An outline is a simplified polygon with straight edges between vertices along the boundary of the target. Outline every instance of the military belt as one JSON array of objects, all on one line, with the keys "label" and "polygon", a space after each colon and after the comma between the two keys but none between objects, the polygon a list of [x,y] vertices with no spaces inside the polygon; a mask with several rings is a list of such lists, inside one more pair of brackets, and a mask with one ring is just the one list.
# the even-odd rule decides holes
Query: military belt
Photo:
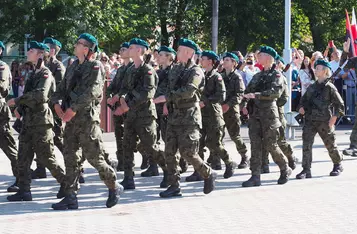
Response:
[{"label": "military belt", "polygon": [[187,103],[177,104],[173,104],[173,108],[176,109],[190,108],[193,107],[199,107],[199,103],[197,102],[193,102],[195,103]]}]

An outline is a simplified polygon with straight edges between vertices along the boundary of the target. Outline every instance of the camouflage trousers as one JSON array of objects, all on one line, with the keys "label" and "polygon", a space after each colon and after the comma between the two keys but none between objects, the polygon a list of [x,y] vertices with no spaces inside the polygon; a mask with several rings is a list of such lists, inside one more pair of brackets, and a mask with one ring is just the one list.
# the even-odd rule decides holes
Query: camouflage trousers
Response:
[{"label": "camouflage trousers", "polygon": [[124,118],[123,116],[119,116],[113,115],[113,120],[115,129],[114,131],[116,140],[116,144],[117,148],[116,155],[118,160],[118,164],[120,165],[124,165],[123,143],[124,131]]},{"label": "camouflage trousers", "polygon": [[[180,177],[180,173],[178,167],[180,159],[180,155],[190,164],[194,167],[195,171],[196,171],[205,179],[209,177],[212,171],[212,169],[200,158],[198,154],[199,148],[200,130],[198,126],[186,126],[174,125],[168,124],[167,129],[166,136],[165,153],[168,175],[168,180],[169,184],[175,186],[179,186]],[[180,154],[176,154],[178,150]]]},{"label": "camouflage trousers", "polygon": [[[285,127],[283,124],[280,128],[279,126],[279,135],[278,142],[277,140],[278,145],[284,154],[289,160],[294,161],[293,156],[293,150],[290,144],[286,141],[285,132]],[[268,165],[269,163],[269,152],[264,148],[263,147],[262,160],[262,165]]]},{"label": "camouflage trousers", "polygon": [[251,148],[250,169],[253,175],[260,175],[261,171],[263,147],[270,153],[275,163],[279,166],[280,170],[285,170],[288,168],[287,159],[280,148],[277,143],[280,133],[278,128],[274,128],[272,129],[270,125],[258,119],[252,118],[248,119],[249,136],[251,144]]},{"label": "camouflage trousers", "polygon": [[[80,168],[85,158],[99,173],[99,177],[109,189],[115,189],[117,185],[116,180],[117,178],[115,170],[107,163],[105,159],[106,155],[102,138],[102,132],[98,122],[85,121],[79,122],[68,122],[65,127],[64,134],[64,155],[63,153],[66,169],[66,177],[65,181],[66,185],[66,193],[69,194],[77,191],[78,185],[78,180],[80,173]],[[82,152],[78,151],[81,147]]]},{"label": "camouflage trousers", "polygon": [[353,126],[351,135],[350,136],[350,147],[355,148],[357,149],[357,105],[356,103],[355,110],[355,121]]},{"label": "camouflage trousers", "polygon": [[157,133],[158,131],[157,137],[158,135],[158,141],[160,137],[159,137],[161,134],[161,139],[165,142],[166,142],[166,138],[167,122],[167,116],[160,114],[158,114],[157,125],[158,123]]},{"label": "camouflage trousers", "polygon": [[12,171],[14,176],[17,177],[18,171],[18,162],[17,157],[18,159],[18,153],[17,148],[14,137],[13,137],[9,123],[8,122],[3,124],[2,124],[0,128],[0,147],[8,158],[10,160],[11,164]]},{"label": "camouflage trousers", "polygon": [[218,127],[210,127],[209,124],[207,125],[204,124],[203,127],[200,132],[201,136],[199,146],[199,154],[202,160],[204,160],[204,148],[205,146],[210,150],[210,154],[214,157],[218,157],[218,158],[223,160],[226,165],[232,162],[232,160],[222,144],[222,140],[224,135],[224,126]]},{"label": "camouflage trousers", "polygon": [[333,163],[337,164],[341,162],[343,158],[342,154],[339,151],[337,147],[335,134],[333,129],[329,127],[327,122],[313,121],[309,120],[305,118],[305,124],[303,128],[303,136],[302,134],[303,142],[303,152],[302,167],[306,169],[310,169],[312,162],[312,150],[315,136],[318,133],[323,141],[326,148]]},{"label": "camouflage trousers", "polygon": [[224,119],[227,130],[231,139],[235,144],[238,152],[240,153],[238,154],[245,155],[247,152],[247,148],[240,134],[240,120],[239,113],[234,112],[232,108],[227,111],[227,112],[223,114]]},{"label": "camouflage trousers", "polygon": [[134,159],[134,152],[137,146],[137,137],[139,137],[140,141],[138,148],[140,152],[147,153],[152,159],[156,163],[164,170],[166,170],[166,166],[164,152],[160,150],[157,144],[157,129],[156,122],[154,118],[137,118],[137,119],[125,121],[124,126],[123,150],[124,156],[124,176],[133,176],[134,168],[135,164]]},{"label": "camouflage trousers", "polygon": [[53,132],[51,125],[41,125],[43,126],[23,127],[19,137],[18,165],[18,173],[19,185],[20,189],[26,191],[30,190],[31,177],[30,168],[35,154],[36,152],[37,160],[47,168],[48,168],[52,175],[57,181],[58,183],[62,183],[65,179],[64,170],[58,163],[54,154]]}]

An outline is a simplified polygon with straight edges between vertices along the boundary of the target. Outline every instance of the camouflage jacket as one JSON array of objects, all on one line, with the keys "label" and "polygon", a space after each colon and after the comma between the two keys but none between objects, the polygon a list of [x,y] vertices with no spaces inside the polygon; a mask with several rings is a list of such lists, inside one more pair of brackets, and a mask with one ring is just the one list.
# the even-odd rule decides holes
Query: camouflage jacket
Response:
[{"label": "camouflage jacket", "polygon": [[272,128],[276,128],[281,126],[279,119],[279,113],[278,109],[277,100],[281,97],[284,90],[284,82],[283,75],[279,71],[276,70],[272,71],[262,71],[254,75],[252,79],[249,83],[245,91],[246,94],[251,93],[258,93],[255,98],[250,100],[251,105],[249,105],[249,114],[250,118],[265,119],[264,123],[269,124]]},{"label": "camouflage jacket", "polygon": [[304,108],[305,114],[306,119],[316,121],[321,121],[328,122],[332,115],[339,117],[344,115],[344,104],[343,100],[335,87],[330,81],[326,81],[322,83],[315,82],[311,85],[310,85],[301,99],[300,106]]},{"label": "camouflage jacket", "polygon": [[143,120],[152,121],[152,118],[147,118],[150,117],[157,118],[156,109],[153,100],[157,88],[158,82],[158,77],[156,72],[151,66],[147,64],[142,64],[139,68],[135,68],[135,65],[130,66],[126,72],[124,80],[121,88],[119,93],[121,97],[124,97],[129,108],[129,110],[126,114],[126,121],[133,121],[137,118],[143,118]]},{"label": "camouflage jacket", "polygon": [[238,113],[238,115],[240,111],[239,108],[239,104],[241,103],[245,87],[242,76],[240,75],[238,71],[234,71],[227,75],[225,72],[221,73],[223,79],[227,90],[226,95],[226,100],[222,103],[224,104],[228,104],[230,108],[230,111],[234,111],[234,113]]},{"label": "camouflage jacket", "polygon": [[190,64],[187,68],[181,64],[176,64],[172,69],[169,74],[168,79],[168,87],[166,95],[167,104],[169,109],[168,124],[175,125],[197,125],[202,128],[202,118],[201,111],[199,105],[200,98],[202,90],[204,86],[204,76],[203,71],[200,67],[195,64]]},{"label": "camouflage jacket", "polygon": [[106,98],[110,98],[119,93],[120,90],[125,76],[125,74],[129,67],[130,67],[134,64],[131,62],[126,65],[121,65],[123,66],[119,67],[114,78],[106,90]]},{"label": "camouflage jacket", "polygon": [[[163,70],[163,69],[158,70],[157,72],[159,79],[158,83],[158,87],[157,89],[154,97],[156,98],[163,95],[166,95],[168,86],[168,75],[170,71],[172,68],[172,66],[170,66]],[[163,109],[164,103],[158,103],[160,104],[156,104],[156,108],[158,115],[162,115],[163,113]]]},{"label": "camouflage jacket", "polygon": [[0,124],[3,124],[8,122],[11,118],[11,113],[5,101],[5,99],[9,93],[11,85],[12,79],[11,72],[9,66],[4,62],[0,60]]},{"label": "camouflage jacket", "polygon": [[16,98],[15,101],[16,105],[18,106],[23,117],[23,127],[29,127],[42,125],[46,125],[48,124],[53,126],[53,116],[48,104],[51,96],[56,88],[55,80],[50,70],[46,67],[43,67],[31,74],[29,78],[26,83],[24,91],[23,96]]},{"label": "camouflage jacket", "polygon": [[223,113],[221,103],[225,101],[226,89],[222,76],[215,70],[210,71],[212,72],[205,72],[205,85],[201,99],[204,103],[205,106],[201,109],[202,113],[202,117],[203,125],[208,125],[212,127],[220,127],[224,125]]},{"label": "camouflage jacket", "polygon": [[100,122],[100,105],[102,98],[104,83],[104,68],[100,61],[96,60],[85,60],[81,65],[77,59],[76,61],[67,68],[64,79],[61,82],[51,99],[52,103],[57,103],[61,100],[64,101],[67,97],[69,101],[69,107],[77,114],[72,118],[71,122],[75,122],[77,121]]},{"label": "camouflage jacket", "polygon": [[62,80],[63,80],[65,73],[66,70],[62,62],[56,59],[51,58],[49,62],[45,64],[48,67],[55,79],[56,84],[57,88]]}]

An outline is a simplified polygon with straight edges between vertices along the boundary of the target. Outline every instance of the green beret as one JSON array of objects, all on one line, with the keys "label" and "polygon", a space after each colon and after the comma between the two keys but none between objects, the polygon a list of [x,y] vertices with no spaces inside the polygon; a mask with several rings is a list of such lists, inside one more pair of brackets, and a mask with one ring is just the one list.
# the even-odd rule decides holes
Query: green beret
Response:
[{"label": "green beret", "polygon": [[286,64],[284,59],[279,55],[278,54],[276,60],[281,62],[285,65]]},{"label": "green beret", "polygon": [[235,54],[230,52],[226,52],[223,56],[223,59],[227,57],[234,59],[237,63],[239,62],[239,58]]},{"label": "green beret", "polygon": [[198,51],[198,46],[194,41],[184,38],[183,38],[179,40],[179,46],[183,46],[188,47],[194,50],[196,54],[196,51]]},{"label": "green beret", "polygon": [[169,47],[165,46],[161,46],[158,51],[159,53],[163,51],[166,52],[171,53],[175,55],[176,55],[176,51],[173,49]]},{"label": "green beret", "polygon": [[199,49],[197,49],[195,53],[197,55],[201,55],[202,53],[203,52]]},{"label": "green beret", "polygon": [[135,38],[131,39],[129,43],[131,44],[129,45],[139,45],[145,47],[147,50],[149,47],[149,45],[146,41],[139,38]]},{"label": "green beret", "polygon": [[37,42],[38,41],[32,41],[29,43],[29,47],[28,50],[33,49],[37,49],[49,52],[50,49],[46,44]]},{"label": "green beret", "polygon": [[201,55],[203,58],[204,56],[207,57],[212,60],[217,61],[219,60],[219,58],[217,54],[213,51],[207,50],[208,51],[203,51]]},{"label": "green beret", "polygon": [[5,50],[5,46],[3,42],[1,40],[0,42],[0,48],[2,48],[3,52]]},{"label": "green beret", "polygon": [[62,44],[57,40],[53,38],[48,37],[44,39],[43,43],[45,44],[49,44],[57,46],[60,48],[62,48]]},{"label": "green beret", "polygon": [[130,45],[129,42],[124,42],[123,44],[122,42],[121,48],[129,48]]},{"label": "green beret", "polygon": [[88,33],[84,33],[80,35],[77,40],[82,39],[86,40],[87,41],[92,44],[93,44],[93,47],[89,49],[93,52],[98,52],[98,42],[96,38],[92,35]]},{"label": "green beret", "polygon": [[260,49],[260,53],[265,53],[270,55],[275,59],[277,58],[278,54],[272,47],[266,46],[261,46]]},{"label": "green beret", "polygon": [[315,66],[321,65],[327,67],[331,70],[332,70],[330,63],[324,60],[320,59],[316,61],[315,60],[314,67],[315,68],[317,67]]}]

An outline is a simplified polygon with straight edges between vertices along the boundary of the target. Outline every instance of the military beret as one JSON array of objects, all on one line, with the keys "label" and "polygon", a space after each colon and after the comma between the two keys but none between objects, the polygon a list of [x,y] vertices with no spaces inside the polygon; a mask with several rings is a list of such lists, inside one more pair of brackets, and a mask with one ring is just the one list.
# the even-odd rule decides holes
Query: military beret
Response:
[{"label": "military beret", "polygon": [[196,54],[196,51],[198,51],[198,46],[194,41],[184,38],[183,38],[179,40],[179,46],[183,46],[188,47],[194,50]]},{"label": "military beret", "polygon": [[48,37],[44,39],[43,43],[46,44],[50,44],[58,46],[60,48],[62,48],[62,44],[57,40],[53,38]]},{"label": "military beret", "polygon": [[201,56],[204,57],[204,56],[207,57],[212,60],[218,61],[219,59],[218,55],[213,51],[207,50],[208,51],[203,51]]},{"label": "military beret", "polygon": [[234,59],[237,63],[239,62],[239,58],[235,54],[230,52],[226,52],[223,56],[223,59],[227,57]]},{"label": "military beret", "polygon": [[199,49],[197,49],[195,53],[197,55],[201,55],[202,53],[203,52]]},{"label": "military beret", "polygon": [[326,61],[322,59],[318,59],[320,60],[315,61],[314,66],[315,69],[317,67],[315,66],[321,65],[326,67],[330,69],[331,71],[332,69],[332,68],[329,62]]},{"label": "military beret", "polygon": [[149,47],[149,45],[146,41],[139,38],[135,38],[131,39],[129,43],[131,44],[129,45],[139,45],[145,47],[147,50]]},{"label": "military beret", "polygon": [[49,52],[50,49],[46,44],[35,41],[31,41],[29,44],[29,46],[28,50],[33,49],[37,49]]},{"label": "military beret", "polygon": [[123,44],[122,42],[121,48],[129,48],[130,45],[129,42],[124,42]]},{"label": "military beret", "polygon": [[176,55],[176,51],[173,49],[169,47],[165,46],[161,46],[158,51],[158,52],[162,52],[162,51],[174,54],[175,55]]},{"label": "military beret", "polygon": [[285,60],[279,55],[278,54],[276,60],[282,62],[285,66]]},{"label": "military beret", "polygon": [[275,59],[277,59],[278,54],[272,47],[266,46],[261,46],[260,49],[260,53],[264,53],[268,54],[274,58]]},{"label": "military beret", "polygon": [[92,52],[98,52],[98,40],[92,35],[88,33],[84,33],[80,35],[77,40],[82,39],[86,40],[87,41],[92,44],[94,45],[92,46],[94,47],[90,48]]},{"label": "military beret", "polygon": [[2,50],[5,50],[5,46],[3,42],[1,40],[0,42],[0,48],[2,48]]}]

